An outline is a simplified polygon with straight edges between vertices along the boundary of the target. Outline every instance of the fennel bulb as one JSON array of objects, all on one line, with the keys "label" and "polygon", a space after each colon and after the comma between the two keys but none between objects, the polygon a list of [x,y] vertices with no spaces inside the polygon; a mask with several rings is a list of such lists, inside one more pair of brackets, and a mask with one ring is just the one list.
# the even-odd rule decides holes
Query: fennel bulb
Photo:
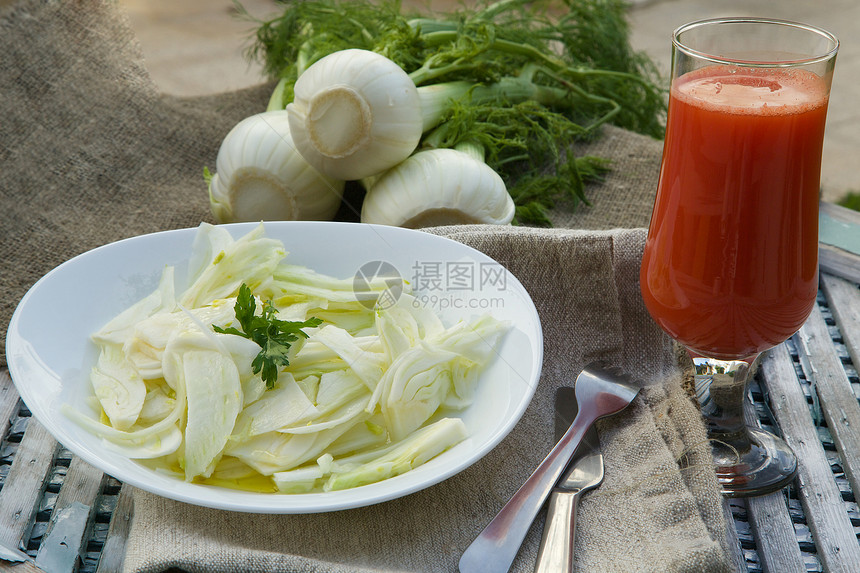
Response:
[{"label": "fennel bulb", "polygon": [[322,173],[338,179],[357,180],[380,172],[402,161],[414,151],[423,133],[423,120],[419,95],[415,84],[402,68],[384,56],[364,50],[348,49],[331,54],[317,61],[299,76],[294,88],[295,100],[286,106],[296,148],[307,161]]},{"label": "fennel bulb", "polygon": [[501,177],[492,169],[472,154],[456,149],[431,149],[418,152],[372,181],[363,203],[361,215],[361,222],[414,228],[454,224],[510,224],[515,214],[515,206]]},{"label": "fennel bulb", "polygon": [[344,182],[322,175],[307,163],[295,149],[286,110],[263,112],[242,120],[226,136],[219,150],[216,162],[216,172],[210,180],[209,189],[211,211],[218,223],[251,222],[265,220],[332,220],[340,205]]}]

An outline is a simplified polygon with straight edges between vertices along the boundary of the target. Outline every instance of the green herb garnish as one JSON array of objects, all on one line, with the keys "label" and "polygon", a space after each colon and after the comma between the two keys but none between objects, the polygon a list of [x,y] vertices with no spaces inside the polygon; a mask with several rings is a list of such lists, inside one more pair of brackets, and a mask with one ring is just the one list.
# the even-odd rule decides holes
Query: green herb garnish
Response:
[{"label": "green herb garnish", "polygon": [[264,302],[261,315],[256,315],[256,300],[249,287],[243,283],[240,287],[234,308],[236,317],[242,329],[241,331],[233,327],[226,328],[213,325],[214,330],[219,333],[236,335],[252,340],[260,346],[261,350],[252,362],[252,371],[256,374],[262,372],[261,378],[269,389],[273,388],[278,376],[279,367],[289,366],[288,352],[291,344],[300,338],[307,338],[307,334],[300,329],[319,326],[323,320],[316,318],[311,318],[305,321],[286,321],[275,318],[277,310],[270,301]]}]

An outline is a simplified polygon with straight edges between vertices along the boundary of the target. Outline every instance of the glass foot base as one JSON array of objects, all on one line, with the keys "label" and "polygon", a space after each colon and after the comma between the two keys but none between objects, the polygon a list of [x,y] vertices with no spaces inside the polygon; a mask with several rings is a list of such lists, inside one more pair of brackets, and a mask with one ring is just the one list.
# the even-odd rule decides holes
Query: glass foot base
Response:
[{"label": "glass foot base", "polygon": [[797,471],[797,461],[795,455],[784,441],[768,432],[747,427],[752,444],[749,450],[740,452],[719,441],[712,441],[713,451],[718,480],[725,497],[749,497],[768,494],[782,489],[794,479]]}]

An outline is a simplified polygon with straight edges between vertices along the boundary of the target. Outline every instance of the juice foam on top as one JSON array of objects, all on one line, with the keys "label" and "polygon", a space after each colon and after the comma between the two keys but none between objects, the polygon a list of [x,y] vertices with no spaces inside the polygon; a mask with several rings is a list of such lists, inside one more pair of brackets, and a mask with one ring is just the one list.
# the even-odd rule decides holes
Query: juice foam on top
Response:
[{"label": "juice foam on top", "polygon": [[672,90],[674,96],[692,105],[721,112],[738,113],[770,114],[774,115],[799,113],[827,104],[827,88],[821,77],[809,71],[797,69],[747,69],[731,66],[709,66],[681,76],[674,84]]}]

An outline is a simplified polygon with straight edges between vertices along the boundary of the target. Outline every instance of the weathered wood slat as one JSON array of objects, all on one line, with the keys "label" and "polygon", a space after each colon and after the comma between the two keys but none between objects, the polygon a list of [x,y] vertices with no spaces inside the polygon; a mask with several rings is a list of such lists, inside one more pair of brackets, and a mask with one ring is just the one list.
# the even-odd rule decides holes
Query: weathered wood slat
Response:
[{"label": "weathered wood slat", "polygon": [[[72,458],[55,503],[54,511],[60,510],[77,502],[89,506],[93,506],[100,492],[106,476],[101,471],[76,456]],[[51,533],[49,528],[47,533]]]},{"label": "weathered wood slat", "polygon": [[746,500],[749,520],[757,546],[759,559],[764,573],[806,573],[807,569],[797,539],[795,530],[782,492],[777,492],[768,495],[753,497]]},{"label": "weathered wood slat", "polygon": [[131,486],[123,485],[119,494],[116,507],[112,516],[108,532],[96,573],[114,573],[120,570],[125,554],[125,548],[133,515],[133,499]]},{"label": "weathered wood slat", "polygon": [[860,371],[860,289],[857,285],[837,277],[824,274],[821,278],[821,286],[827,299],[832,314],[841,333],[849,355],[855,367]]},{"label": "weathered wood slat", "polygon": [[[6,436],[13,417],[18,410],[20,398],[7,368],[0,368],[0,437]],[[0,563],[0,570],[12,573],[42,573],[31,560],[19,563],[11,564]],[[11,547],[19,547],[23,534],[18,536],[11,534],[2,536],[2,543]],[[4,506],[2,493],[0,493],[0,528],[3,528],[8,519],[12,519]],[[33,501],[38,503],[38,497]],[[31,516],[28,520],[32,520]]]},{"label": "weathered wood slat", "polygon": [[66,571],[70,573],[74,570],[77,558],[87,540],[87,534],[91,527],[94,516],[93,509],[106,477],[102,472],[77,457],[73,457],[70,464],[56,501],[49,524],[36,559],[36,565],[55,572]]},{"label": "weathered wood slat", "polygon": [[5,436],[9,428],[11,418],[12,418],[17,410],[20,399],[7,368],[0,368],[0,437]]},{"label": "weathered wood slat", "polygon": [[833,246],[821,243],[819,246],[819,265],[822,272],[840,277],[855,283],[860,283],[860,257],[848,252]]},{"label": "weathered wood slat", "polygon": [[860,226],[860,212],[842,206],[831,202],[821,201],[819,205],[820,212],[827,215],[835,221],[849,225]]},{"label": "weathered wood slat", "polygon": [[[798,543],[793,523],[782,491],[767,495],[752,497],[745,500],[748,518],[756,543],[758,556],[764,573],[806,573],[807,569]],[[746,423],[750,426],[760,428],[761,424],[752,401],[746,400],[744,414]]]},{"label": "weathered wood slat", "polygon": [[860,549],[852,525],[844,507],[842,498],[834,479],[816,430],[790,356],[785,345],[780,345],[767,353],[762,362],[761,369],[770,398],[771,406],[786,441],[798,457],[798,471],[799,497],[818,551],[818,556],[829,573],[855,573],[860,570]]},{"label": "weathered wood slat", "polygon": [[46,573],[40,569],[31,561],[24,562],[13,564],[8,564],[0,563],[0,571],[7,573]]},{"label": "weathered wood slat", "polygon": [[815,307],[809,319],[796,336],[801,342],[799,351],[810,353],[801,363],[804,368],[807,379],[811,381],[819,398],[820,405],[837,450],[841,455],[846,476],[855,492],[860,491],[860,406],[831,341],[831,337],[820,309]]},{"label": "weathered wood slat", "polygon": [[735,524],[729,499],[724,498],[723,503],[723,508],[724,518],[727,525],[726,539],[728,547],[733,564],[733,570],[739,573],[746,571],[746,562]]},{"label": "weathered wood slat", "polygon": [[819,206],[820,212],[820,226],[819,230],[820,246],[819,252],[820,266],[822,271],[850,280],[856,283],[860,283],[860,222],[860,212],[855,211],[829,202],[821,202]]},{"label": "weathered wood slat", "polygon": [[16,548],[31,528],[44,486],[57,451],[58,444],[37,420],[31,419],[28,423],[27,429],[19,446],[0,494],[0,543]]}]

